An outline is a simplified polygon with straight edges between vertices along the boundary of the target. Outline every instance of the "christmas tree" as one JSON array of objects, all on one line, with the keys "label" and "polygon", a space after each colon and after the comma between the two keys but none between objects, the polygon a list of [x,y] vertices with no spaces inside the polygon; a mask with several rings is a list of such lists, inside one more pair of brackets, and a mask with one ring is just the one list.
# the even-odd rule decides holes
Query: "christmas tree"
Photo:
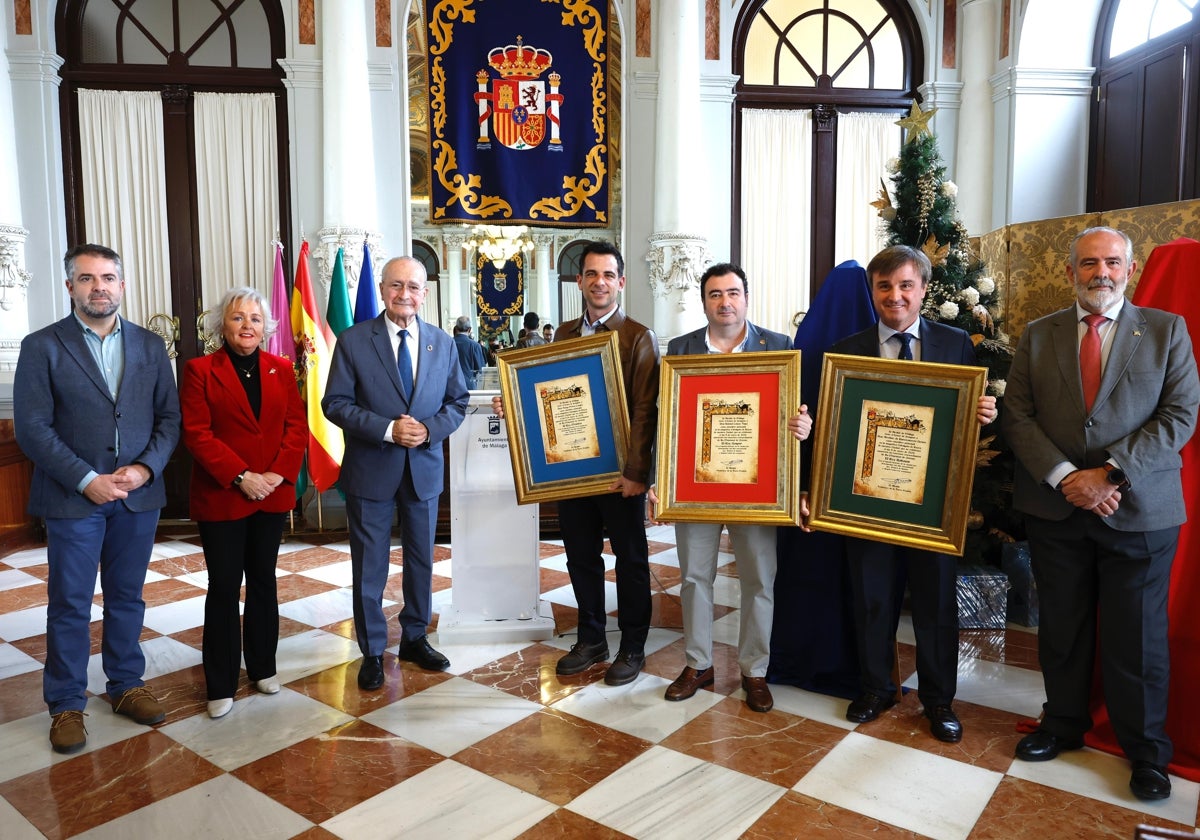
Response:
[{"label": "christmas tree", "polygon": [[[890,197],[886,184],[874,204],[884,222],[888,245],[904,244],[921,250],[931,259],[932,275],[921,312],[926,318],[959,327],[972,336],[979,363],[989,369],[988,392],[1001,399],[1012,353],[1007,337],[1001,330],[998,288],[976,253],[971,249],[968,233],[957,212],[957,186],[946,178],[946,169],[940,157],[936,138],[927,126],[936,109],[922,112],[914,101],[908,116],[896,123],[908,132],[899,157],[889,163],[893,185]],[[979,444],[965,561],[999,563],[1000,543],[1011,542],[1020,529],[1011,507],[1012,455],[998,436],[998,429],[986,428]]]},{"label": "christmas tree", "polygon": [[914,101],[908,116],[897,123],[908,132],[899,157],[889,163],[893,184],[890,199],[885,186],[875,204],[884,221],[889,245],[903,244],[920,249],[929,257],[933,270],[922,313],[926,318],[959,327],[972,335],[980,363],[989,367],[989,379],[994,382],[1006,376],[1011,353],[1007,340],[1000,329],[998,290],[995,281],[986,274],[986,266],[971,249],[967,229],[957,215],[957,186],[946,178],[946,170],[940,157],[936,138],[927,126],[936,109],[922,112]]}]

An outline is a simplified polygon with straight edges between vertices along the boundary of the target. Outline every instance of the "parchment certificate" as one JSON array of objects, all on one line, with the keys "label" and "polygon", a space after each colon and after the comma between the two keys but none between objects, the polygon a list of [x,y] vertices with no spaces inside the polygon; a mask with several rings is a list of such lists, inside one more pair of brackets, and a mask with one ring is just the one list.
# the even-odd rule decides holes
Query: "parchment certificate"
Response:
[{"label": "parchment certificate", "polygon": [[535,384],[540,431],[547,464],[560,463],[600,457],[600,448],[587,375],[579,375]]},{"label": "parchment certificate", "polygon": [[697,483],[754,484],[758,478],[760,411],[760,396],[757,392],[745,393],[726,393],[716,394],[699,394],[697,398],[695,472],[694,479]]},{"label": "parchment certificate", "polygon": [[860,424],[860,436],[857,444],[853,488],[854,494],[922,505],[929,461],[934,408],[863,400]]}]

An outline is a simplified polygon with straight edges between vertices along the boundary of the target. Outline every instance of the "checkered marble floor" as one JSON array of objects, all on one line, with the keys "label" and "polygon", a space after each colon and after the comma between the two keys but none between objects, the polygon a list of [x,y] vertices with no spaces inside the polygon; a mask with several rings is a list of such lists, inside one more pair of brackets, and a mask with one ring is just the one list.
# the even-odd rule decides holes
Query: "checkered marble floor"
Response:
[{"label": "checkered marble floor", "polygon": [[[551,641],[449,646],[431,638],[453,663],[448,673],[426,673],[388,653],[384,690],[364,694],[355,686],[359,657],[352,631],[348,545],[326,540],[287,540],[279,559],[281,634],[278,661],[282,692],[258,696],[244,679],[231,714],[215,722],[206,716],[200,649],[206,573],[197,537],[159,541],[145,585],[147,680],[168,709],[167,721],[151,729],[112,714],[105,699],[99,659],[100,606],[95,609],[86,750],[74,756],[55,755],[47,742],[49,718],[41,699],[41,667],[45,657],[45,549],[37,547],[0,556],[0,838],[200,838],[606,838],[797,838],[906,837],[963,838],[1131,837],[1138,822],[1194,830],[1200,785],[1174,778],[1174,796],[1163,803],[1141,804],[1129,794],[1127,762],[1086,748],[1041,765],[1014,761],[1018,720],[1038,713],[1043,698],[1034,635],[1022,628],[961,633],[958,711],[966,732],[961,744],[943,745],[930,737],[914,693],[875,722],[855,727],[844,720],[845,700],[774,685],[776,708],[764,716],[745,707],[736,662],[738,582],[732,556],[724,554],[717,592],[717,685],[680,704],[664,702],[662,693],[684,664],[678,596],[680,578],[671,526],[651,528],[655,612],[645,673],[627,687],[607,687],[601,665],[569,679],[555,676],[554,663],[573,641],[575,610],[560,542],[541,543],[541,590],[553,610],[557,633]],[[452,602],[452,561],[448,547],[437,547],[435,611]],[[914,682],[911,626],[901,626],[901,670]],[[388,614],[399,610],[401,551],[394,551]]]}]

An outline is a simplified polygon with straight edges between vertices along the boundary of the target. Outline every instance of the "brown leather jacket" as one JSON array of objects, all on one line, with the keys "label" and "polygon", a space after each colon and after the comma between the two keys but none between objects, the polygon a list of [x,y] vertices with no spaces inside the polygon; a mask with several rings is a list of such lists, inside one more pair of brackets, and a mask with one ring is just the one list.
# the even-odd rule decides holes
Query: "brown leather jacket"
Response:
[{"label": "brown leather jacket", "polygon": [[[629,443],[623,475],[626,479],[649,485],[654,465],[653,451],[657,433],[659,382],[659,351],[657,338],[652,330],[625,315],[619,306],[602,326],[618,333],[619,349],[629,417],[630,431]],[[580,337],[582,333],[582,317],[563,323],[555,332],[554,341]]]}]

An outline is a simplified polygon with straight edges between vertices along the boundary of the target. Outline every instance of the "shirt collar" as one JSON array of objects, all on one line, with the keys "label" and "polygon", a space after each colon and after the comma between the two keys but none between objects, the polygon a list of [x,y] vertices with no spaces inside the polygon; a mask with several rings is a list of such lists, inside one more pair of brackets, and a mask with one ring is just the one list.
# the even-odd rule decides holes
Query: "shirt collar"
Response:
[{"label": "shirt collar", "polygon": [[620,306],[614,306],[609,312],[592,322],[587,321],[588,311],[585,307],[581,317],[583,325],[587,328],[594,330],[599,324],[606,324],[609,319],[617,312]]},{"label": "shirt collar", "polygon": [[[744,352],[750,337],[749,323],[748,321],[743,324],[743,332],[741,341],[729,352]],[[709,353],[720,352],[724,352],[714,348],[709,338],[710,334],[710,328],[705,330],[704,340]]]},{"label": "shirt collar", "polygon": [[889,341],[892,336],[900,332],[905,332],[911,335],[918,340],[920,339],[920,327],[921,321],[918,317],[906,330],[898,331],[889,327],[881,321],[877,322],[879,339],[881,346]]},{"label": "shirt collar", "polygon": [[[1114,305],[1100,314],[1113,321],[1117,320],[1125,302],[1124,296],[1121,296]],[[1076,320],[1081,321],[1086,315],[1093,314],[1086,310],[1076,301],[1075,305],[1076,313]]]},{"label": "shirt collar", "polygon": [[[80,328],[85,335],[92,335],[99,339],[102,338],[94,330],[80,319],[77,312],[73,310],[72,314]],[[108,336],[119,335],[122,331],[122,319],[118,316],[115,321],[114,327]]]}]

